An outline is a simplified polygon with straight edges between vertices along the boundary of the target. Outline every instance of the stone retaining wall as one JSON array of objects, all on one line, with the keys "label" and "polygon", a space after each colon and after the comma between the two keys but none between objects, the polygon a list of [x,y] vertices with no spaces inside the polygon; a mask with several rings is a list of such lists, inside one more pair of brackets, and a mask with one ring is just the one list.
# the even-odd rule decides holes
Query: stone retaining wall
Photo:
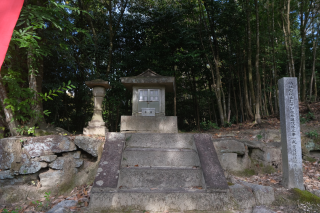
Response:
[{"label": "stone retaining wall", "polygon": [[[62,193],[69,190],[78,185],[81,185],[94,180],[97,164],[101,155],[105,139],[82,136],[71,137],[73,136],[49,135],[50,136],[30,137],[15,137],[5,138],[0,140],[0,189],[0,202],[9,199],[9,191],[14,189],[12,187],[18,187],[23,184],[38,189],[42,189],[48,191],[58,191]],[[8,186],[11,190],[5,190]]]}]

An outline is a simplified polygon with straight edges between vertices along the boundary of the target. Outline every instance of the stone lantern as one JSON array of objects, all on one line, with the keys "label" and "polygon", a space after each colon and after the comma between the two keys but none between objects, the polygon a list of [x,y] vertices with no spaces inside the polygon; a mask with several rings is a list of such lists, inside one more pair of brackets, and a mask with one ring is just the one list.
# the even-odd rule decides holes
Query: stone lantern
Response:
[{"label": "stone lantern", "polygon": [[132,132],[142,132],[149,133],[147,132],[168,133],[178,133],[177,120],[177,116],[165,116],[165,92],[175,92],[175,78],[167,76],[162,76],[148,69],[148,70],[144,72],[137,76],[128,77],[124,77],[120,78],[123,85],[128,89],[132,91],[132,116],[121,116],[121,124],[120,128],[121,132],[129,131]]},{"label": "stone lantern", "polygon": [[108,83],[108,82],[101,79],[95,79],[97,80],[87,81],[85,83],[88,87],[92,88],[92,90],[94,98],[94,112],[91,120],[89,123],[88,127],[84,128],[83,130],[83,134],[86,135],[98,135],[105,136],[105,134],[108,130],[106,127],[102,117],[102,102],[106,93],[106,89],[112,88],[111,87]]}]

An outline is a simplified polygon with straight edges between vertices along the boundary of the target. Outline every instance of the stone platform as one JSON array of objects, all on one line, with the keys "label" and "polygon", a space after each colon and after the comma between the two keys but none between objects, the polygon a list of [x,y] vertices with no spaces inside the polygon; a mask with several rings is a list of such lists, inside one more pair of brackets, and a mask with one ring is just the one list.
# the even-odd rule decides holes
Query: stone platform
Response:
[{"label": "stone platform", "polygon": [[194,210],[201,211],[209,211],[224,210],[228,207],[230,195],[229,188],[209,134],[148,133],[107,133],[105,146],[91,193],[91,198],[89,208],[91,212],[95,211],[99,212],[135,210],[158,211],[190,211]]},{"label": "stone platform", "polygon": [[121,124],[120,131],[122,132],[131,131],[129,132],[149,133],[178,133],[178,131],[177,116],[153,116],[149,117],[145,116],[121,116]]}]

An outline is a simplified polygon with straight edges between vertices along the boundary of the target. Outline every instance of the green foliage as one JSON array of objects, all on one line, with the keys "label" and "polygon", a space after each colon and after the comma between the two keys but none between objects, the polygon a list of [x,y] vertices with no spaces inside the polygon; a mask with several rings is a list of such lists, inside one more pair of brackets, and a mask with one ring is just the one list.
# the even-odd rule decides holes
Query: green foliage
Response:
[{"label": "green foliage", "polygon": [[201,129],[206,130],[212,129],[212,128],[216,129],[220,129],[217,124],[210,121],[205,122],[205,121],[201,122],[200,125]]},{"label": "green foliage", "polygon": [[33,204],[35,204],[35,208],[42,207],[43,205],[44,204],[40,201],[36,200],[37,201],[32,201]]},{"label": "green foliage", "polygon": [[243,171],[237,172],[237,175],[241,176],[248,177],[255,175],[256,173],[254,169],[244,169]]},{"label": "green foliage", "polygon": [[[92,91],[85,85],[85,81],[99,78],[110,82],[112,89],[107,91],[106,98],[103,103],[103,117],[110,131],[119,131],[120,115],[132,115],[131,93],[121,84],[120,77],[135,76],[149,68],[161,75],[175,77],[176,100],[171,93],[166,93],[166,116],[174,115],[174,99],[176,101],[178,121],[180,130],[187,131],[200,128],[206,130],[220,126],[228,127],[238,119],[242,122],[248,120],[247,108],[243,102],[245,96],[239,93],[244,87],[244,77],[248,69],[243,65],[247,64],[248,29],[246,19],[248,9],[254,10],[255,3],[247,5],[242,1],[208,1],[204,2],[192,1],[128,1],[127,12],[121,15],[118,8],[124,5],[116,4],[111,13],[114,32],[111,34],[109,26],[111,22],[106,1],[91,0],[83,1],[29,1],[25,3],[15,29],[1,74],[5,77],[11,76],[13,71],[21,75],[19,79],[15,73],[12,82],[5,84],[8,91],[7,104],[14,109],[15,117],[21,126],[25,126],[30,119],[39,115],[32,111],[34,96],[38,96],[43,100],[53,100],[43,104],[46,123],[52,123],[71,132],[81,132],[93,115]],[[287,57],[282,25],[276,24],[273,31],[271,23],[281,23],[282,10],[279,4],[265,4],[259,1],[260,29],[260,75],[264,86],[261,86],[262,96],[267,97],[262,101],[261,117],[274,113],[278,105],[272,97],[277,97],[278,90],[275,77],[280,78],[288,75]],[[292,35],[293,58],[299,58],[301,41],[298,16],[299,12],[294,5],[290,14]],[[42,96],[28,89],[28,75],[32,74],[39,75],[43,64]],[[215,68],[211,71],[207,61],[212,61],[214,67],[214,56],[212,49],[219,54],[218,66],[220,71],[222,97],[215,93],[217,75]],[[308,33],[306,43],[306,77],[311,76],[312,42],[312,33]],[[219,117],[217,100],[222,102],[224,114],[228,114],[227,109],[231,110],[230,123],[224,123]],[[256,51],[254,14],[252,13],[251,22],[252,62]],[[60,85],[71,80],[76,88],[68,85],[64,88],[70,91],[67,95]],[[301,118],[302,123],[312,119],[311,114]],[[200,12],[204,14],[201,24],[199,20]],[[121,16],[120,27],[114,27]],[[249,108],[254,109],[254,103],[251,99]],[[202,23],[210,23],[207,30]],[[256,75],[253,75],[252,82],[257,82]],[[213,120],[215,125],[205,122],[199,122]],[[109,65],[111,65],[110,72],[106,75]],[[54,91],[60,87],[61,92]],[[271,68],[272,72],[265,72]],[[245,109],[243,116],[241,110]],[[112,50],[111,56],[108,50]],[[249,91],[250,95],[255,91]],[[301,64],[297,61],[296,66]]]},{"label": "green foliage", "polygon": [[46,206],[48,207],[49,205],[50,200],[50,196],[51,192],[49,191],[50,192],[45,192],[45,196],[44,197],[47,202]]},{"label": "green foliage", "polygon": [[318,138],[319,136],[319,135],[315,129],[314,131],[310,131],[305,133],[307,137],[312,138]]},{"label": "green foliage", "polygon": [[124,140],[129,141],[131,139],[132,135],[129,136]]},{"label": "green foliage", "polygon": [[300,120],[301,124],[304,124],[312,120],[315,120],[315,116],[312,112],[308,112],[304,117],[300,116]]},{"label": "green foliage", "polygon": [[[45,193],[44,197],[47,204],[46,203],[45,207],[48,207],[50,202],[50,196],[51,192],[45,192]],[[33,204],[35,204],[35,208],[39,208],[44,207],[44,203],[40,202],[42,201],[37,200],[36,201],[32,201]]]},{"label": "green foliage", "polygon": [[312,163],[317,161],[314,157],[306,156],[305,156],[302,158],[307,161],[312,162]]},{"label": "green foliage", "polygon": [[262,172],[266,174],[271,174],[276,172],[276,170],[273,166],[269,165],[268,165],[264,167],[262,167]]},{"label": "green foliage", "polygon": [[258,134],[257,137],[258,140],[261,140],[262,139],[262,135]]},{"label": "green foliage", "polygon": [[31,106],[35,104],[35,99],[34,101],[33,96],[36,94],[31,89],[27,88],[21,88],[20,84],[26,83],[20,78],[21,74],[10,69],[9,69],[7,74],[3,77],[3,81],[6,86],[8,86],[8,91],[7,96],[9,97],[4,100],[4,104],[6,105],[6,108],[10,108],[14,114],[16,120],[23,121],[21,122],[25,122],[30,118],[28,117],[33,117],[37,115],[35,111],[31,109]]},{"label": "green foliage", "polygon": [[232,125],[232,123],[230,122],[225,122],[223,126],[226,127],[231,127]]},{"label": "green foliage", "polygon": [[9,212],[7,209],[3,209],[2,212],[3,213],[19,213],[22,208],[21,207],[19,208],[14,208],[16,209]]}]

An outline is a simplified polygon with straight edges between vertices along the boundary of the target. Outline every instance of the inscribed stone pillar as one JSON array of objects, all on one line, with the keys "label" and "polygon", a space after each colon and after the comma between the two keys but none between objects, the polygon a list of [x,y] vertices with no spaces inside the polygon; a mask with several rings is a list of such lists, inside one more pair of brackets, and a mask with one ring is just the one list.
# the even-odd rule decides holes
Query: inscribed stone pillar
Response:
[{"label": "inscribed stone pillar", "polygon": [[298,96],[297,81],[297,77],[284,77],[278,81],[279,95],[280,118],[281,130],[282,157],[282,170],[283,174],[282,181],[282,185],[287,188],[298,188],[304,191],[303,178],[302,158],[301,145],[300,128]]},{"label": "inscribed stone pillar", "polygon": [[102,104],[104,97],[106,93],[106,89],[110,87],[108,83],[108,82],[99,79],[91,81],[85,82],[87,86],[91,87],[92,89],[93,94],[94,98],[94,110],[92,118],[90,122],[89,123],[88,127],[84,128],[83,133],[83,134],[88,135],[99,135],[104,136],[105,134],[108,130],[106,127],[102,117]]}]

